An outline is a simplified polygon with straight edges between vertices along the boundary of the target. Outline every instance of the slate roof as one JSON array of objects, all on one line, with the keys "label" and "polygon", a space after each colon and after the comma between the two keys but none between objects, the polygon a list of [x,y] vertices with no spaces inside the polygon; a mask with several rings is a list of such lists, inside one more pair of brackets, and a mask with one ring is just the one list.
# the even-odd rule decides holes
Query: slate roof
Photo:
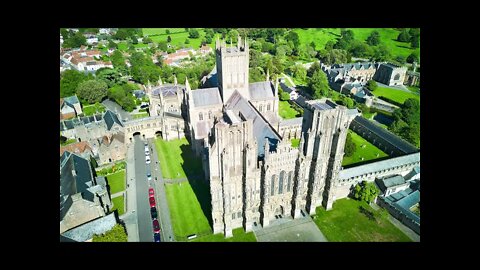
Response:
[{"label": "slate roof", "polygon": [[68,120],[60,121],[60,130],[62,131],[72,129],[76,126],[81,125],[82,125],[94,122],[98,122],[102,120],[104,115],[100,114],[96,114],[98,115],[89,116],[85,117],[75,118]]},{"label": "slate roof", "polygon": [[326,101],[327,100],[321,99],[323,100],[313,100],[306,102],[309,104],[313,107],[320,110],[329,110],[333,109],[335,105],[328,104]]},{"label": "slate roof", "polygon": [[109,110],[107,110],[104,115],[103,118],[104,119],[107,126],[107,129],[110,130],[114,124],[115,123],[116,123],[123,127],[123,125],[119,119],[118,118],[116,114]]},{"label": "slate roof", "polygon": [[73,104],[71,105],[75,104],[80,103],[77,96],[76,95],[72,95],[74,96],[66,97],[65,96],[64,101],[69,104]]},{"label": "slate roof", "polygon": [[256,100],[274,99],[274,90],[270,82],[266,81],[264,82],[260,82],[250,83],[249,86],[250,99],[255,101]]},{"label": "slate roof", "polygon": [[78,242],[84,242],[92,238],[96,234],[102,234],[110,230],[117,224],[114,213],[105,216],[91,221],[69,230],[63,233],[62,236],[67,238],[60,241],[69,239]]},{"label": "slate roof", "polygon": [[173,96],[177,95],[177,90],[185,89],[185,87],[184,85],[176,84],[178,85],[168,84],[163,84],[165,85],[159,86],[157,87],[152,90],[152,94],[154,95],[158,95],[161,93],[162,93],[164,97]]},{"label": "slate roof", "polygon": [[285,126],[298,125],[302,125],[303,117],[297,117],[299,118],[294,118],[280,121],[279,126]]},{"label": "slate roof", "polygon": [[368,164],[362,165],[357,166],[346,169],[341,170],[339,173],[339,179],[347,179],[365,174],[372,173],[379,171],[385,170],[393,167],[400,166],[417,162],[420,162],[420,152],[415,153],[379,161]]},{"label": "slate roof", "polygon": [[61,182],[65,183],[69,181],[75,181],[74,189],[66,190],[68,189],[61,189],[65,192],[67,192],[70,194],[60,194],[63,195],[71,195],[79,193],[82,193],[82,198],[94,202],[94,197],[92,193],[87,190],[92,186],[93,180],[93,176],[91,167],[89,161],[79,156],[68,151],[65,151],[60,159],[60,171],[62,171],[62,167],[67,166],[67,162],[72,164],[72,169],[75,170],[76,176],[73,175],[71,170],[67,170],[64,174],[60,174]]},{"label": "slate roof", "polygon": [[420,193],[418,190],[414,191],[409,188],[407,189],[393,194],[385,198],[385,202],[391,205],[398,210],[403,214],[409,218],[420,224],[420,217],[412,212],[409,208],[416,204],[420,202]]},{"label": "slate roof", "polygon": [[392,133],[382,127],[378,126],[371,121],[360,116],[354,118],[353,122],[354,120],[358,124],[366,128],[378,136],[389,142],[401,151],[407,154],[417,152],[418,150],[416,147]]},{"label": "slate roof", "polygon": [[220,96],[218,87],[215,87],[211,88],[199,89],[192,91],[191,91],[193,99],[194,107],[197,107],[215,105],[222,104],[222,101]]},{"label": "slate roof", "polygon": [[396,176],[389,177],[381,179],[380,178],[377,182],[382,191],[384,191],[389,188],[405,184],[406,182],[404,178],[400,175],[396,175]]},{"label": "slate roof", "polygon": [[275,150],[278,142],[280,138],[263,118],[259,114],[249,102],[243,98],[236,89],[227,102],[226,109],[234,111],[237,115],[239,111],[246,118],[252,120],[253,124],[253,136],[256,138],[258,147],[258,156],[264,156],[264,151],[265,139],[268,138],[270,145],[270,150]]}]

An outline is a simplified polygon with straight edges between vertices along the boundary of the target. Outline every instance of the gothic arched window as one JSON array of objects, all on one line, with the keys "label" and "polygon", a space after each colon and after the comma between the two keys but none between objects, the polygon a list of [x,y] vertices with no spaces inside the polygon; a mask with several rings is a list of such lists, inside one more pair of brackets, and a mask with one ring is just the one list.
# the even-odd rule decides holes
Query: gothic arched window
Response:
[{"label": "gothic arched window", "polygon": [[285,175],[285,171],[281,171],[281,172],[279,176],[279,182],[278,186],[279,186],[278,190],[278,194],[282,194],[283,192],[283,182]]},{"label": "gothic arched window", "polygon": [[212,113],[210,110],[208,113],[208,118],[210,121],[212,114]]},{"label": "gothic arched window", "polygon": [[199,114],[199,120],[202,121],[203,119],[203,114],[201,111]]},{"label": "gothic arched window", "polygon": [[262,103],[259,107],[259,112],[262,112],[263,110],[263,105]]},{"label": "gothic arched window", "polygon": [[290,171],[288,174],[287,187],[287,188],[288,193],[291,189],[291,187],[292,173],[294,172]]},{"label": "gothic arched window", "polygon": [[267,111],[270,111],[270,104],[267,104]]},{"label": "gothic arched window", "polygon": [[271,196],[273,196],[275,192],[275,175],[272,175],[271,180]]}]

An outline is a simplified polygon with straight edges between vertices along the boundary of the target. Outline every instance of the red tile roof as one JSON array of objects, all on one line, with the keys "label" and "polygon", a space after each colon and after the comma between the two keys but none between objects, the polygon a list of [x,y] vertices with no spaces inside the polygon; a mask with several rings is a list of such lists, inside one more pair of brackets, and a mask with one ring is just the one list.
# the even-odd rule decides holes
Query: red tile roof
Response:
[{"label": "red tile roof", "polygon": [[89,142],[83,141],[81,142],[79,142],[67,145],[67,146],[60,147],[60,156],[66,151],[68,151],[74,153],[82,153],[86,151],[90,151],[92,150],[88,143]]}]

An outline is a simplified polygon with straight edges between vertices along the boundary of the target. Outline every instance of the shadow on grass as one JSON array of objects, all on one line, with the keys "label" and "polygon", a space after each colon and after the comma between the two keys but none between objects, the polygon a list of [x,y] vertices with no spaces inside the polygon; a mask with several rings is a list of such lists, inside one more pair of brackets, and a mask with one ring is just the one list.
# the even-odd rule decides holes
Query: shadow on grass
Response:
[{"label": "shadow on grass", "polygon": [[202,210],[209,223],[210,227],[213,228],[213,223],[211,213],[211,197],[209,185],[207,183],[204,178],[204,174],[202,166],[202,162],[200,157],[196,157],[192,151],[190,143],[187,145],[181,145],[180,148],[182,152],[181,155],[184,161],[182,167],[191,186],[200,204]]}]

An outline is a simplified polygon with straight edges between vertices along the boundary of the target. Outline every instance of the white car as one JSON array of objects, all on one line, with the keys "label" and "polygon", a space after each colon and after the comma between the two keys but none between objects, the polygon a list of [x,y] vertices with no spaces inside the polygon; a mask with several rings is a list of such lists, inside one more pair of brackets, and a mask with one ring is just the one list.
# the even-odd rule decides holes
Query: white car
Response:
[{"label": "white car", "polygon": [[148,181],[152,180],[151,174],[147,173],[147,180],[150,180]]},{"label": "white car", "polygon": [[151,161],[149,156],[146,156],[146,164],[150,164]]}]

